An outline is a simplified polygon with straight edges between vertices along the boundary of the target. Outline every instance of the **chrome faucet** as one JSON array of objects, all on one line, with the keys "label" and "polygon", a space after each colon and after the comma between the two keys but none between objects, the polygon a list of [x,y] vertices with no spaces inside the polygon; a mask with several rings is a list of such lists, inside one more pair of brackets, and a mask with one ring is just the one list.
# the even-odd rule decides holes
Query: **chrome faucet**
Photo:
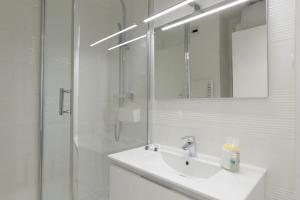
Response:
[{"label": "chrome faucet", "polygon": [[183,141],[184,139],[185,143],[182,147],[183,150],[188,150],[189,152],[189,156],[193,157],[197,157],[197,151],[196,140],[195,136],[186,136],[182,138]]}]

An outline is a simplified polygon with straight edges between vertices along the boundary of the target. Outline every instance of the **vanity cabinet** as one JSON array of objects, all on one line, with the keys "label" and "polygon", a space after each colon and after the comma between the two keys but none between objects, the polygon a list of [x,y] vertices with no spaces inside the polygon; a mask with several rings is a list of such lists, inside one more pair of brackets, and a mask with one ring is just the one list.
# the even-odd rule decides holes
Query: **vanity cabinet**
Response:
[{"label": "vanity cabinet", "polygon": [[[110,200],[194,200],[194,199],[183,195],[175,191],[162,186],[157,184],[142,177],[136,174],[114,165],[111,165],[110,170]],[[204,198],[200,200],[205,200]]]}]

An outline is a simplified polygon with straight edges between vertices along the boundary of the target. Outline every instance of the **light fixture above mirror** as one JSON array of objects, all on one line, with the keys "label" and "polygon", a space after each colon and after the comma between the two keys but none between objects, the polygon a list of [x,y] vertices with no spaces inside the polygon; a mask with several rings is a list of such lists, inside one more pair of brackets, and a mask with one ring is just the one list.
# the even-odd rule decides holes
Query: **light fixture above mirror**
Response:
[{"label": "light fixture above mirror", "polygon": [[189,23],[191,22],[205,17],[222,11],[236,6],[249,1],[251,0],[237,0],[235,1],[230,2],[232,3],[227,3],[223,5],[212,9],[199,14],[177,22],[171,24],[163,27],[162,30],[165,31],[187,23]]},{"label": "light fixture above mirror", "polygon": [[162,11],[157,14],[154,15],[144,20],[144,23],[147,23],[159,18],[180,8],[186,5],[195,1],[196,0],[186,0],[182,2]]}]

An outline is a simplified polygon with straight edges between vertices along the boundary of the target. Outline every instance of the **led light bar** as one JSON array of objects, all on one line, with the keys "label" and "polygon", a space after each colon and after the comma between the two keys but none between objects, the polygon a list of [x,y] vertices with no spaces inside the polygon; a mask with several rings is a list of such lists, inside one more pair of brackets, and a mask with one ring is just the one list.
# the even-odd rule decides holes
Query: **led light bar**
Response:
[{"label": "led light bar", "polygon": [[166,26],[161,29],[164,31],[165,31],[179,26],[193,21],[198,19],[203,18],[210,15],[214,14],[227,9],[238,5],[246,2],[250,0],[238,0],[233,2],[219,7],[205,12],[200,14],[174,23]]},{"label": "led light bar", "polygon": [[148,18],[144,20],[144,23],[147,23],[165,15],[182,7],[196,0],[186,0],[178,4],[163,11]]},{"label": "led light bar", "polygon": [[103,42],[107,40],[123,33],[137,27],[139,25],[134,24],[134,25],[128,27],[118,32],[104,38],[90,45],[92,47]]},{"label": "led light bar", "polygon": [[139,37],[133,39],[120,44],[112,47],[108,49],[110,51],[120,47],[124,46],[128,44],[144,38],[146,38],[146,34],[144,35],[143,35]]}]

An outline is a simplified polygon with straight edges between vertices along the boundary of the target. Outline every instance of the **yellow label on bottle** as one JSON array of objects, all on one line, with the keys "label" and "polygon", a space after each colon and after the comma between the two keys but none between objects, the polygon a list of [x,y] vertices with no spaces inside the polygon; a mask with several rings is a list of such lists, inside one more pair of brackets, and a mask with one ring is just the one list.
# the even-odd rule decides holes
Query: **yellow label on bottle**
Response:
[{"label": "yellow label on bottle", "polygon": [[226,150],[238,152],[240,151],[240,147],[236,146],[235,146],[231,144],[226,143],[226,144],[223,145],[223,148]]}]

